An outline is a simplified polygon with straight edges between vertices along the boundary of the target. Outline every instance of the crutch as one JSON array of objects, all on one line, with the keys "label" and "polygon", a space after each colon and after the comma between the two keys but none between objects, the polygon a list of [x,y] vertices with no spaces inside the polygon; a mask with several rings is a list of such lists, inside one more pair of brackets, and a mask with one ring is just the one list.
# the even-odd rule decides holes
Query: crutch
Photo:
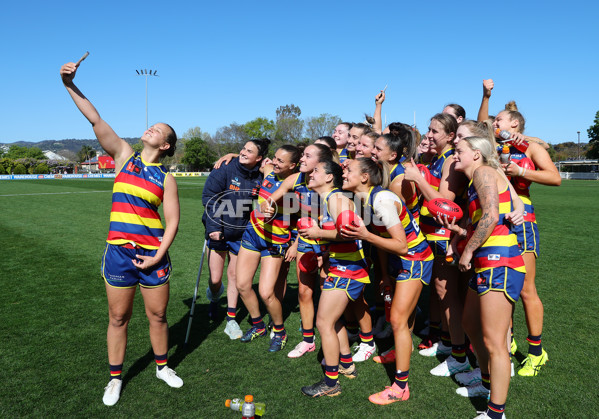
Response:
[{"label": "crutch", "polygon": [[[202,255],[199,267],[196,284],[194,290],[194,294],[190,311],[188,325],[184,345],[187,345],[190,334],[191,327],[193,318],[194,312],[198,291],[203,265],[207,247],[207,240],[205,239],[203,247]],[[209,260],[209,255],[208,258]]]}]

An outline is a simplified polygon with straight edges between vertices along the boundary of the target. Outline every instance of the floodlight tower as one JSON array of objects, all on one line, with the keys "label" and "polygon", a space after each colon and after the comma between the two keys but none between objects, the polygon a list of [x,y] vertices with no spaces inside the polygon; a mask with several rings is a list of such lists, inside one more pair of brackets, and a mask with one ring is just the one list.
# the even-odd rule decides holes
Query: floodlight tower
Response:
[{"label": "floodlight tower", "polygon": [[138,76],[145,76],[145,84],[146,102],[145,100],[146,106],[146,131],[148,128],[148,76],[154,76],[158,77],[156,73],[157,73],[157,70],[150,70],[144,69],[142,70],[135,70]]},{"label": "floodlight tower", "polygon": [[577,146],[578,154],[578,160],[580,160],[580,131],[577,131],[578,137],[578,148]]}]

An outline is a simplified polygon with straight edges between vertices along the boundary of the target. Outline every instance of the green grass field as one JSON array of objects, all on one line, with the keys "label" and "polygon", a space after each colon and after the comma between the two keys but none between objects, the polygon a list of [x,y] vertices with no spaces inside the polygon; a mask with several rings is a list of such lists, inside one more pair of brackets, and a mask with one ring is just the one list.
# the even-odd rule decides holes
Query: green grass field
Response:
[{"label": "green grass field", "polygon": [[[201,194],[203,179],[179,178],[181,220],[179,233],[170,251],[174,268],[169,308],[170,340],[169,363],[186,382],[182,389],[172,389],[155,378],[155,369],[141,297],[137,296],[129,331],[129,344],[124,366],[124,386],[119,404],[110,408],[103,405],[101,399],[108,377],[105,337],[107,321],[107,304],[99,267],[108,227],[112,180],[29,180],[0,182],[1,244],[0,342],[2,389],[0,396],[0,417],[141,417],[240,418],[240,414],[224,408],[225,399],[250,394],[267,405],[266,417],[418,417],[469,418],[486,405],[482,399],[469,400],[454,394],[458,385],[450,378],[433,377],[429,371],[438,361],[413,354],[410,375],[411,400],[383,407],[370,404],[366,397],[390,384],[394,369],[368,361],[357,365],[359,377],[350,381],[341,376],[342,396],[311,400],[300,394],[300,387],[317,381],[323,376],[315,353],[292,361],[285,354],[300,340],[296,275],[290,274],[286,305],[286,327],[290,335],[287,350],[273,354],[267,353],[267,338],[246,344],[229,340],[223,331],[225,299],[221,299],[223,312],[218,322],[208,322],[206,296],[207,266],[203,274],[190,343],[186,349],[183,344],[203,241]],[[544,345],[551,358],[538,377],[527,379],[517,376],[512,380],[506,412],[509,418],[549,417],[598,417],[599,408],[596,381],[599,316],[595,313],[599,296],[596,262],[599,251],[599,223],[593,218],[599,206],[599,183],[594,181],[565,181],[559,189],[534,185],[533,196],[541,232],[541,255],[537,267],[537,286],[545,307]],[[522,353],[526,353],[526,331],[521,304],[517,305],[514,331]],[[391,341],[377,342],[381,349],[389,348]],[[242,328],[249,326],[244,318]]]}]

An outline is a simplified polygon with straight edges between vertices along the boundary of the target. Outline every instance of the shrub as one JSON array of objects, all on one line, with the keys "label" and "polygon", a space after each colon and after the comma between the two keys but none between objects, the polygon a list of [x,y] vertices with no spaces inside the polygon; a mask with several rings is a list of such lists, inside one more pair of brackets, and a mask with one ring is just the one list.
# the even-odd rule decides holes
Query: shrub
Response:
[{"label": "shrub", "polygon": [[45,163],[40,163],[35,166],[34,171],[33,169],[34,174],[48,174],[49,172],[49,168],[47,164]]},{"label": "shrub", "polygon": [[27,170],[25,166],[21,163],[20,163],[16,165],[13,172],[15,174],[27,174]]}]

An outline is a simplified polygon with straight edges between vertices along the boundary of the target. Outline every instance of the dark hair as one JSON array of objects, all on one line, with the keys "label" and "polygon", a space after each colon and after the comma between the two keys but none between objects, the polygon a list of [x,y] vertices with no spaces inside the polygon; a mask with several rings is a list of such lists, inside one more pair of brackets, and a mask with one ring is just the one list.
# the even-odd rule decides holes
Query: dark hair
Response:
[{"label": "dark hair", "polygon": [[333,174],[333,184],[335,188],[341,189],[343,184],[343,170],[341,166],[335,162],[331,160],[325,160],[327,161],[318,162],[323,164],[324,168],[326,174]]},{"label": "dark hair", "polygon": [[457,104],[452,104],[454,103],[446,105],[446,107],[452,108],[455,112],[457,117],[461,117],[464,119],[466,119],[466,113],[465,109],[461,106]]},{"label": "dark hair", "polygon": [[328,136],[322,136],[317,138],[317,141],[322,141],[326,143],[331,149],[332,150],[336,150],[337,147],[336,142],[332,137]]},{"label": "dark hair", "polygon": [[170,146],[163,154],[163,156],[166,156],[170,157],[174,155],[176,150],[176,148],[177,136],[175,131],[169,124],[163,123],[165,125],[170,129],[170,133],[168,135],[167,133],[166,141]]},{"label": "dark hair", "polygon": [[361,135],[364,135],[371,131],[372,129],[369,125],[362,123],[356,123],[354,124],[353,124],[352,128],[357,128],[363,131]]},{"label": "dark hair", "polygon": [[398,122],[394,122],[389,125],[389,134],[382,135],[387,145],[392,151],[397,153],[397,159],[399,160],[402,155],[409,159],[415,156],[416,150],[416,138],[414,130],[412,127],[406,124]]},{"label": "dark hair", "polygon": [[278,148],[290,154],[290,161],[296,165],[300,162],[299,161],[302,156],[304,148],[303,146],[297,146],[289,144],[285,144]]},{"label": "dark hair", "polygon": [[269,145],[272,142],[267,138],[264,138],[260,139],[252,139],[248,140],[248,142],[252,142],[258,149],[258,156],[260,156],[264,157],[268,153],[268,149]]},{"label": "dark hair", "polygon": [[362,157],[355,160],[359,163],[360,169],[362,173],[367,173],[369,176],[370,184],[374,186],[382,186],[383,188],[387,188],[389,184],[390,178],[390,174],[389,167],[387,163],[382,161],[376,162],[369,158]]},{"label": "dark hair", "polygon": [[454,133],[455,134],[458,128],[458,124],[456,118],[448,114],[438,113],[431,118],[431,121],[435,120],[439,122],[443,127],[446,134]]},{"label": "dark hair", "polygon": [[347,127],[348,131],[353,127],[353,123],[347,122],[341,122],[337,125],[345,125]]},{"label": "dark hair", "polygon": [[333,161],[334,159],[334,155],[332,150],[327,146],[326,145],[317,143],[318,144],[311,144],[311,146],[317,147],[318,151],[318,161],[319,163],[327,161]]}]

